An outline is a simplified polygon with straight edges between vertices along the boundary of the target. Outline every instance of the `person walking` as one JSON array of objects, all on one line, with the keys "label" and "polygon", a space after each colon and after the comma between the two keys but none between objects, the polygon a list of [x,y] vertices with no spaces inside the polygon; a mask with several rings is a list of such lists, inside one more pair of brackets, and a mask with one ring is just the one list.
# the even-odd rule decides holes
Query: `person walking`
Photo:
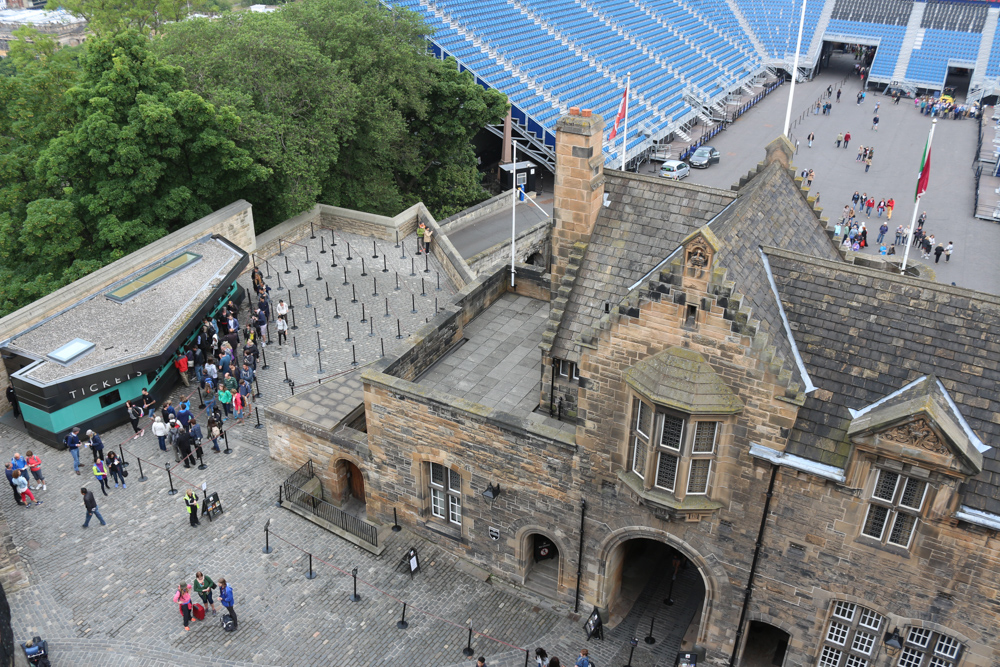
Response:
[{"label": "person walking", "polygon": [[[810,132],[807,137],[807,147],[811,148],[814,140],[814,133]],[[421,225],[423,224],[422,222]]]},{"label": "person walking", "polygon": [[874,197],[870,197],[865,201],[866,216],[870,218],[870,214],[875,205]]},{"label": "person walking", "polygon": [[231,412],[231,406],[233,398],[231,391],[227,387],[223,386],[219,389],[217,396],[218,401],[222,405],[224,412],[223,422],[227,421]]},{"label": "person walking", "polygon": [[34,496],[29,487],[27,472],[20,470],[15,470],[13,473],[13,481],[22,501],[26,507],[31,507],[27,500],[29,499],[37,505],[41,504],[41,501],[37,501]]},{"label": "person walking", "polygon": [[[950,261],[950,257],[953,252],[954,246],[953,242],[949,241],[947,245],[945,246],[944,250],[946,261],[946,263]],[[29,457],[31,452],[28,452]]]},{"label": "person walking", "polygon": [[107,525],[100,512],[93,493],[88,490],[84,487],[81,487],[81,492],[87,512],[85,523],[81,526],[84,528],[88,528],[92,516],[96,516],[103,527]]},{"label": "person walking", "polygon": [[881,244],[883,241],[888,230],[888,226],[884,223],[879,227],[879,233],[877,238],[876,243]]},{"label": "person walking", "polygon": [[942,244],[938,243],[934,249],[935,260],[935,264],[939,263],[941,257],[945,250],[944,246]]},{"label": "person walking", "polygon": [[844,138],[844,134],[843,133],[839,133],[836,138],[836,147],[839,149]]},{"label": "person walking", "polygon": [[863,156],[866,152],[865,147],[861,145],[858,150],[856,161],[860,162],[863,158]]},{"label": "person walking", "polygon": [[204,399],[206,404],[206,410],[207,414],[212,414],[216,406],[216,391],[211,387],[206,387]]},{"label": "person walking", "polygon": [[79,455],[80,439],[79,437],[80,427],[74,427],[64,441],[73,458],[73,468],[77,475],[81,474],[79,470]]},{"label": "person walking", "polygon": [[881,218],[881,217],[885,210],[886,205],[884,199],[880,199],[877,206],[877,217]]},{"label": "person walking", "polygon": [[140,429],[138,425],[138,420],[143,416],[143,412],[141,408],[133,404],[132,400],[127,400],[125,405],[127,412],[128,418],[135,433],[139,433]]},{"label": "person walking", "polygon": [[872,164],[872,159],[870,156],[866,159],[865,164],[865,170],[866,174],[869,171]]},{"label": "person walking", "polygon": [[162,417],[156,414],[152,427],[153,434],[157,437],[159,447],[163,452],[167,451],[166,444],[166,438],[169,432],[168,426],[164,423]]},{"label": "person walking", "polygon": [[88,438],[88,446],[91,448],[95,464],[100,459],[104,459],[104,443],[98,434],[92,430],[88,430],[86,434]]},{"label": "person walking", "polygon": [[15,500],[18,505],[23,505],[20,492],[18,490],[16,482],[15,484],[14,473],[15,471],[11,463],[7,462],[5,465],[5,472]]},{"label": "person walking", "polygon": [[811,187],[812,183],[814,179],[814,170],[809,168],[806,180],[807,187]]},{"label": "person walking", "polygon": [[190,381],[188,375],[188,359],[183,350],[179,350],[178,355],[174,362],[174,365],[178,372],[180,379],[186,387],[190,387]]},{"label": "person walking", "polygon": [[214,604],[213,595],[213,590],[218,586],[211,578],[198,571],[193,586],[193,590],[200,596],[203,605],[211,608],[211,612],[213,616],[218,615]]},{"label": "person walking", "polygon": [[192,439],[187,430],[181,427],[178,431],[175,442],[182,461],[185,468],[190,468],[194,461],[192,454]]},{"label": "person walking", "polygon": [[186,402],[182,402],[180,405],[180,409],[177,414],[177,420],[181,425],[181,427],[186,429],[190,420],[193,416],[190,408],[190,404]]},{"label": "person walking", "polygon": [[903,226],[899,225],[895,233],[895,245],[900,245],[902,242],[904,234]]},{"label": "person walking", "polygon": [[840,101],[842,91],[839,87],[836,94],[836,102],[839,103]]},{"label": "person walking", "polygon": [[859,202],[861,199],[859,192],[855,191],[851,198],[853,209],[857,210]]},{"label": "person walking", "polygon": [[228,584],[225,578],[221,578],[218,582],[219,588],[220,603],[228,612],[232,620],[234,631],[237,627],[238,623],[237,616],[234,610],[234,594],[232,589]]},{"label": "person walking", "polygon": [[208,422],[207,427],[208,425],[209,436],[213,444],[213,451],[220,453],[221,451],[218,440],[222,433],[218,423],[214,417],[211,417]]},{"label": "person walking", "polygon": [[108,454],[105,460],[105,464],[111,476],[115,483],[115,488],[118,488],[120,482],[122,490],[126,488],[125,477],[125,472],[121,461],[112,449]]},{"label": "person walking", "polygon": [[849,143],[851,139],[851,135],[849,131],[844,133],[844,139],[843,148],[847,150]]},{"label": "person walking", "polygon": [[40,458],[29,449],[26,453],[26,462],[32,476],[37,483],[33,488],[36,489],[47,490],[44,477],[41,471],[41,466],[42,464]]},{"label": "person walking", "polygon": [[417,239],[417,250],[416,255],[421,255],[423,250],[423,244],[424,236],[426,229],[425,223],[420,222],[416,231]]},{"label": "person walking", "polygon": [[591,662],[589,658],[589,653],[587,649],[582,649],[580,652],[580,658],[575,662],[575,667],[591,667]]},{"label": "person walking", "polygon": [[426,227],[424,234],[424,251],[427,255],[431,254],[432,239],[434,232],[430,227]]},{"label": "person walking", "polygon": [[189,631],[192,617],[192,603],[190,595],[191,586],[185,583],[179,583],[177,589],[173,597],[174,602],[178,604],[183,620],[183,627],[185,631]]},{"label": "person walking", "polygon": [[108,475],[106,466],[103,459],[98,459],[94,464],[92,469],[96,479],[100,484],[102,493],[107,497],[108,480],[107,482]]},{"label": "person walking", "polygon": [[198,508],[198,497],[193,489],[188,489],[183,499],[189,516],[189,523],[191,527],[198,526],[200,523],[197,516]]},{"label": "person walking", "polygon": [[278,343],[281,347],[287,340],[287,336],[288,326],[285,315],[279,315],[276,324],[278,335]]},{"label": "person walking", "polygon": [[892,215],[895,204],[894,198],[890,197],[886,202],[887,220],[891,220]]},{"label": "person walking", "polygon": [[20,418],[21,414],[19,403],[16,393],[16,391],[13,386],[8,386],[6,390],[6,399],[11,406],[15,419]]},{"label": "person walking", "polygon": [[872,123],[872,127],[871,129],[877,132],[878,130],[879,118],[878,114],[873,117]]}]

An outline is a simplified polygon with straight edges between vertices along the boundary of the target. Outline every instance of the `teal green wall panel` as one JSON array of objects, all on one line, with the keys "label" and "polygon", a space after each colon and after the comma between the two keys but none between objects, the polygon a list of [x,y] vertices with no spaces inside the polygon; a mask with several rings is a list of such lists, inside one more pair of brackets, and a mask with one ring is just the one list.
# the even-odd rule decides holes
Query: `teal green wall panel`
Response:
[{"label": "teal green wall panel", "polygon": [[[127,400],[139,397],[142,389],[148,386],[149,379],[145,376],[140,376],[117,385],[98,394],[89,395],[66,407],[47,415],[38,410],[32,409],[36,413],[43,415],[48,418],[49,425],[45,426],[31,418],[25,413],[25,420],[49,431],[58,433],[76,426],[82,426],[99,415],[117,410],[121,410],[124,416],[124,405]],[[100,406],[100,397],[116,390],[120,392],[121,400],[105,408]]]}]

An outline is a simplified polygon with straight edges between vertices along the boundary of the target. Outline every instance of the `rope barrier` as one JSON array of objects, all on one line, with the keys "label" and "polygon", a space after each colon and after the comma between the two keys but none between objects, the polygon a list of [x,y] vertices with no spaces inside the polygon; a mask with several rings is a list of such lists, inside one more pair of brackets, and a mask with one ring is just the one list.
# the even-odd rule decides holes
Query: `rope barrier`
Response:
[{"label": "rope barrier", "polygon": [[[412,605],[371,583],[361,578],[356,579],[363,584],[373,590],[401,604],[406,604],[408,609],[412,609],[431,618],[464,630],[471,629],[469,626],[461,625],[418,607]],[[276,534],[273,530],[269,530],[268,535],[273,536],[305,554],[313,555],[319,562],[330,567],[347,576],[353,576],[350,571],[345,570],[312,554],[296,544]],[[474,634],[512,649],[528,653],[530,649],[525,649],[496,638],[482,632],[471,630]]]}]

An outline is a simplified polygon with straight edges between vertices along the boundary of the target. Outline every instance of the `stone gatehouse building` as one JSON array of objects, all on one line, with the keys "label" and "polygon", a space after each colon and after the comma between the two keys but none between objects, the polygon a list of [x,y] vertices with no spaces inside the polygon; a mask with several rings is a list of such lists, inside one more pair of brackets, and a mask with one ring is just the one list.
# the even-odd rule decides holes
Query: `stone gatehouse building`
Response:
[{"label": "stone gatehouse building", "polygon": [[792,147],[783,138],[773,141],[757,169],[728,191],[602,169],[602,118],[574,109],[558,125],[554,219],[549,270],[520,265],[513,280],[506,266],[467,281],[455,298],[399,348],[361,373],[319,386],[268,409],[270,454],[296,466],[311,458],[337,503],[362,502],[367,521],[388,526],[393,520],[498,578],[541,594],[567,609],[597,607],[610,627],[624,619],[639,596],[663,579],[682,581],[692,610],[686,636],[704,664],[943,667],[1000,665],[1000,566],[999,337],[1000,298],[905,275],[881,260],[840,252],[830,226],[792,168]]}]

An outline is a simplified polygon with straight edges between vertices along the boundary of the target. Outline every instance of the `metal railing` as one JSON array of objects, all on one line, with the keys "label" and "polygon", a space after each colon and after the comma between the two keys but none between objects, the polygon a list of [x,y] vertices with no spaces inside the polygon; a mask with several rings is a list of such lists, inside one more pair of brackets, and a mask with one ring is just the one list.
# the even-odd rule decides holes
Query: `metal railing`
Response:
[{"label": "metal railing", "polygon": [[298,508],[307,511],[370,544],[374,547],[378,547],[378,534],[377,527],[359,518],[347,513],[324,499],[325,492],[321,483],[319,485],[320,498],[318,498],[302,489],[315,476],[311,459],[284,481],[283,490],[286,501]]}]

